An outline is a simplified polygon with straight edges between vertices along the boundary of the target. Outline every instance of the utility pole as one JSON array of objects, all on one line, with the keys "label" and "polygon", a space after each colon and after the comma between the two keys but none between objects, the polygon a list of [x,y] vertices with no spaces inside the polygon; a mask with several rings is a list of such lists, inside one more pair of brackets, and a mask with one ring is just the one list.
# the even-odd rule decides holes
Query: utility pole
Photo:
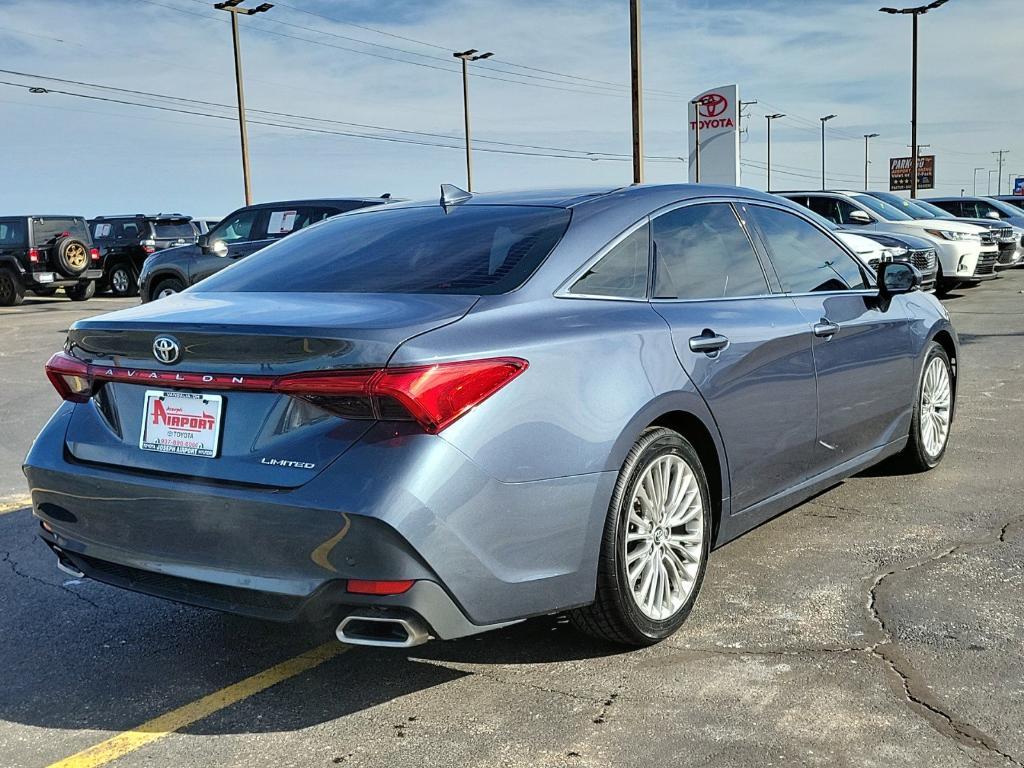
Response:
[{"label": "utility pole", "polygon": [[638,184],[643,183],[643,115],[642,92],[641,22],[640,0],[630,0],[631,79],[632,107],[632,139],[633,183]]},{"label": "utility pole", "polygon": [[702,99],[697,99],[690,102],[694,106],[695,122],[695,149],[694,182],[698,184],[701,183],[701,170],[700,155],[701,151],[700,140],[700,107],[703,103]]},{"label": "utility pole", "polygon": [[239,7],[243,0],[225,0],[214,4],[215,9],[227,11],[231,14],[231,23],[233,44],[240,137],[243,171],[243,178],[245,202],[247,207],[253,203],[251,189],[250,170],[244,96],[241,56],[240,49],[238,19],[239,15],[252,15],[270,10],[274,5],[265,3],[253,8],[243,8]]},{"label": "utility pole", "polygon": [[766,191],[770,193],[771,189],[771,129],[772,121],[787,116],[782,113],[774,113],[766,115],[767,125],[767,143],[766,174]]},{"label": "utility pole", "polygon": [[986,170],[982,167],[976,167],[973,171],[973,195],[977,197],[977,174],[979,171]]},{"label": "utility pole", "polygon": [[869,139],[877,137],[881,134],[876,133],[864,134],[865,145],[864,148],[864,188],[866,192],[869,188]]},{"label": "utility pole", "polygon": [[822,175],[822,191],[826,190],[826,160],[825,137],[825,126],[826,122],[836,117],[835,113],[819,118],[821,122],[821,153]]},{"label": "utility pole", "polygon": [[892,14],[910,14],[912,18],[912,87],[911,130],[912,166],[910,195],[912,199],[917,197],[918,187],[918,159],[917,136],[918,90],[918,17],[944,4],[949,0],[933,0],[931,2],[921,6],[900,9],[889,7],[879,8],[881,12]]},{"label": "utility pole", "polygon": [[997,188],[997,194],[1002,194],[1002,184],[1003,158],[1004,154],[1008,154],[1010,150],[998,150],[991,153],[998,156],[998,165]]},{"label": "utility pole", "polygon": [[462,68],[464,114],[465,147],[467,182],[467,192],[473,192],[472,172],[471,139],[468,72],[468,62],[486,59],[494,55],[492,52],[478,53],[477,49],[469,49],[465,51],[452,53],[454,57],[461,59]]}]

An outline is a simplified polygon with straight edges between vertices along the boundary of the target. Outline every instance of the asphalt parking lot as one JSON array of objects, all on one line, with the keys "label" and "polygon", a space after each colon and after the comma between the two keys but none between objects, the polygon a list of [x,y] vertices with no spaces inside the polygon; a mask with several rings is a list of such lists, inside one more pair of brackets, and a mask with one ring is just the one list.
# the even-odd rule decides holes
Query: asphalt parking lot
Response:
[{"label": "asphalt parking lot", "polygon": [[5,423],[0,450],[0,588],[0,766],[95,765],[401,766],[1020,766],[1024,764],[1024,511],[1021,499],[1019,440],[1024,428],[1024,270],[978,288],[955,293],[946,302],[963,341],[958,414],[947,459],[935,473],[902,477],[885,465],[844,483],[713,553],[701,598],[684,630],[656,648],[627,652],[583,638],[558,618],[540,619],[462,641],[429,644],[404,652],[345,647],[333,641],[330,627],[276,625],[180,606],[65,576],[35,535],[36,524],[18,495],[25,492],[19,464],[33,436],[58,402],[41,369],[72,319],[132,303],[101,298],[84,304],[36,299],[0,313],[0,409]]}]

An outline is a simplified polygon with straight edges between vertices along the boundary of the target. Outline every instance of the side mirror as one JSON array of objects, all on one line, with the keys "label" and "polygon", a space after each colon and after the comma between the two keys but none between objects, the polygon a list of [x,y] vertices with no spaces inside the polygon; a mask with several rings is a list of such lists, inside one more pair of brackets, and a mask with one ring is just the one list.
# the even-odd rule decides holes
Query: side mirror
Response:
[{"label": "side mirror", "polygon": [[989,210],[984,216],[991,219],[1000,220],[1001,218],[998,212],[993,210]]},{"label": "side mirror", "polygon": [[199,235],[196,241],[197,246],[206,254],[209,250],[209,240],[208,233]]},{"label": "side mirror", "polygon": [[877,266],[877,281],[880,296],[886,298],[896,295],[905,294],[920,289],[922,278],[921,274],[913,265],[903,262],[883,261]]},{"label": "side mirror", "polygon": [[227,243],[222,240],[215,240],[209,247],[210,252],[219,257],[227,257],[229,250]]},{"label": "side mirror", "polygon": [[860,209],[852,211],[849,215],[850,223],[861,225],[865,225],[874,223],[873,219],[870,215]]}]

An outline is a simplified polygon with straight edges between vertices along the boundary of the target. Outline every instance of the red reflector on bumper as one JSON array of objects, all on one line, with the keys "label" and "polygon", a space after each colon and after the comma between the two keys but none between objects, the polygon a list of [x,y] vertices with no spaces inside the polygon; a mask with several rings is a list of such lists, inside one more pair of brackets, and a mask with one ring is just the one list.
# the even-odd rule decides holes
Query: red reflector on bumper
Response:
[{"label": "red reflector on bumper", "polygon": [[379,595],[395,595],[404,593],[410,589],[414,583],[414,580],[387,581],[377,580],[358,580],[354,579],[347,582],[347,592],[354,594]]}]

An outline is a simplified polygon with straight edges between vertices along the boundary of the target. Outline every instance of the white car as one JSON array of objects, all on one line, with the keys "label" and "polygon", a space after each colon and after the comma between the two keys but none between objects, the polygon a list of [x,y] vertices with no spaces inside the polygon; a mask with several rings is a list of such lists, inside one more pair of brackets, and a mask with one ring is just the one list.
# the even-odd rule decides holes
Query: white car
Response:
[{"label": "white car", "polygon": [[948,290],[960,283],[974,283],[995,278],[998,258],[998,247],[995,242],[983,243],[982,236],[988,234],[985,229],[975,225],[946,220],[915,220],[893,206],[868,194],[851,191],[784,192],[778,194],[802,205],[845,228],[853,227],[914,235],[930,239],[935,245],[940,269],[937,284],[938,291]]}]

